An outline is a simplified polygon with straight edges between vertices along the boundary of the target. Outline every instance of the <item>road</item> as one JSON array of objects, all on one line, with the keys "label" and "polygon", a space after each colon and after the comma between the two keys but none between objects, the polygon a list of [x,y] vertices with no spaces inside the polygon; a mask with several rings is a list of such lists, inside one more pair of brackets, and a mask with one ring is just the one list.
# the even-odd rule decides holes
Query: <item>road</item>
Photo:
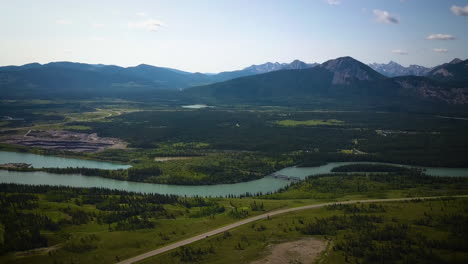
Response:
[{"label": "road", "polygon": [[[181,241],[176,242],[172,244],[156,249],[134,257],[124,260],[117,264],[129,264],[138,262],[150,257],[158,255],[164,253],[182,246],[184,246],[211,236],[226,232],[237,227],[250,223],[255,221],[282,214],[287,213],[303,210],[318,208],[334,204],[344,204],[363,203],[382,202],[403,201],[407,201],[419,199],[430,199],[443,198],[441,197],[416,197],[412,198],[404,198],[384,199],[362,200],[357,200],[338,202],[333,202],[318,204],[304,206],[284,209],[273,211],[263,214],[242,220],[238,222],[222,227],[213,230]],[[460,197],[468,197],[466,196],[457,196]]]}]

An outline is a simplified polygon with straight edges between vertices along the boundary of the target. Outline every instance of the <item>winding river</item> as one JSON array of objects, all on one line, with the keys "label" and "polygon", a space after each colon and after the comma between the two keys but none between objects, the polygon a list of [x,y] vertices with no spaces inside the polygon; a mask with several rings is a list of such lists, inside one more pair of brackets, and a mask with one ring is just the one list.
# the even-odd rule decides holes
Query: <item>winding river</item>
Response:
[{"label": "winding river", "polygon": [[[44,172],[21,172],[0,170],[0,183],[11,183],[37,185],[47,185],[79,187],[98,187],[136,192],[149,193],[172,194],[191,196],[209,196],[213,197],[220,196],[245,194],[247,192],[254,194],[260,192],[264,193],[277,191],[277,190],[290,184],[289,181],[268,176],[258,180],[233,184],[204,185],[200,186],[188,186],[144,183],[114,180],[100,177],[84,176],[77,174],[55,174]],[[131,166],[111,163],[40,155],[25,153],[20,153],[0,151],[0,164],[15,162],[30,163],[34,167],[82,167],[106,169],[123,169]],[[335,167],[350,164],[355,164],[358,162],[333,162],[322,166],[303,168],[293,167],[285,168],[277,172],[277,174],[303,179],[307,176],[328,173]],[[417,167],[425,169],[426,174],[434,176],[449,176],[468,177],[468,168],[433,168]],[[359,162],[368,164],[374,162]]]},{"label": "winding river", "polygon": [[59,168],[76,167],[81,167],[103,169],[111,170],[116,169],[126,169],[132,166],[113,163],[97,161],[89,160],[66,158],[61,157],[40,155],[29,153],[22,153],[14,152],[0,151],[0,164],[11,163],[27,163],[32,165],[32,167],[39,168],[48,168],[55,167]]}]

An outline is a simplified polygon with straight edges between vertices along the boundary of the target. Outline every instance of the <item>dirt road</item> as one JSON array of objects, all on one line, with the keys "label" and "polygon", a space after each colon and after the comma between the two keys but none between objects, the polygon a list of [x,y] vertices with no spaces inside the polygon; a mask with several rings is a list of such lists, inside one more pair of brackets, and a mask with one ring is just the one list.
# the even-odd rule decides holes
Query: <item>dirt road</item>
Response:
[{"label": "dirt road", "polygon": [[[356,200],[340,202],[333,202],[318,204],[304,206],[273,211],[260,215],[245,219],[241,221],[222,227],[213,230],[184,240],[180,241],[174,243],[145,253],[122,261],[117,264],[128,264],[137,262],[156,255],[164,253],[182,246],[184,246],[203,239],[208,237],[222,233],[243,225],[259,220],[264,219],[278,215],[286,213],[298,211],[323,207],[328,205],[337,204],[369,203],[376,202],[408,201],[412,200],[423,199],[432,199],[443,198],[441,197],[416,197],[412,198],[404,198],[384,199],[362,200]],[[456,196],[459,197],[468,197],[466,196]]]}]

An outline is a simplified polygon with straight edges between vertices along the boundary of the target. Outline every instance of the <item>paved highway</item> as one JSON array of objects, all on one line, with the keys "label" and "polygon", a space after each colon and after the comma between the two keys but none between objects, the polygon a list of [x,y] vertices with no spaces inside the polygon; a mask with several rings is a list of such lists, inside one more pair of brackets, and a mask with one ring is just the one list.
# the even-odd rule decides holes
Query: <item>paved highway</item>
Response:
[{"label": "paved highway", "polygon": [[[203,239],[208,237],[222,233],[243,225],[259,220],[278,215],[297,211],[318,208],[334,204],[345,204],[362,203],[383,202],[404,201],[408,201],[418,199],[430,199],[443,198],[441,197],[416,197],[412,198],[404,198],[384,199],[362,200],[357,200],[338,202],[333,202],[310,205],[292,208],[284,209],[273,211],[263,214],[242,220],[226,226],[218,228],[190,238],[180,241],[174,243],[142,254],[122,261],[117,264],[128,264],[135,263],[144,259],[164,253],[182,246],[184,246]],[[457,196],[460,197],[468,197],[468,196]]]}]

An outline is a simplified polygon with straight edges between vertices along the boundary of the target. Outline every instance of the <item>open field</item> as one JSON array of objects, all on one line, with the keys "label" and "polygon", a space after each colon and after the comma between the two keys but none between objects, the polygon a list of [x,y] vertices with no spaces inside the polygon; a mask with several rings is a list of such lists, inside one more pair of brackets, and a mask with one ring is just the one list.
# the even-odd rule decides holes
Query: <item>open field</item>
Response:
[{"label": "open field", "polygon": [[276,122],[276,124],[283,126],[289,126],[293,127],[298,126],[334,126],[341,125],[345,122],[338,120],[331,119],[329,120],[306,120],[302,121],[292,120],[281,120]]},{"label": "open field", "polygon": [[[450,199],[408,201],[398,202],[362,204],[354,205],[337,205],[311,210],[306,210],[260,220],[252,224],[245,225],[234,230],[210,237],[191,245],[139,262],[143,263],[184,263],[190,261],[206,263],[261,263],[262,259],[269,258],[271,248],[288,242],[293,243],[310,237],[328,240],[330,245],[320,256],[320,263],[346,263],[350,261],[357,261],[367,263],[373,263],[380,258],[395,261],[417,260],[432,263],[462,263],[468,259],[468,255],[465,250],[466,246],[448,248],[441,245],[445,243],[452,245],[459,243],[464,239],[457,225],[462,223],[467,216],[463,211],[466,206],[466,198],[460,199]],[[438,225],[453,217],[459,219],[447,225]],[[358,243],[367,243],[365,247],[356,248]],[[427,222],[427,218],[432,218],[434,222]],[[447,237],[454,241],[446,241]],[[429,239],[435,242],[430,242],[424,239]]]},{"label": "open field", "polygon": [[[365,200],[354,200],[335,203],[327,203],[317,204],[285,209],[277,210],[260,215],[245,219],[241,221],[195,236],[185,240],[176,242],[164,247],[156,249],[126,260],[119,262],[119,264],[129,264],[139,262],[151,257],[166,254],[164,253],[180,248],[183,252],[185,246],[189,246],[191,244],[217,235],[224,234],[236,228],[262,220],[269,220],[275,217],[300,211],[326,207],[337,207],[356,204],[357,203],[374,203],[385,202],[406,201],[430,199],[431,198],[417,197],[415,198],[405,198],[387,199]],[[239,242],[237,249],[243,249]],[[261,225],[258,229],[265,229]],[[254,228],[255,224],[253,224]]]},{"label": "open field", "polygon": [[171,161],[176,160],[180,160],[189,159],[192,157],[156,157],[155,156],[154,161],[161,162]]},{"label": "open field", "polygon": [[77,101],[53,100],[3,100],[0,108],[0,112],[3,117],[0,127],[0,132],[11,131],[19,134],[23,134],[30,130],[90,130],[88,126],[73,125],[70,123],[77,122],[103,121],[107,118],[141,110],[137,106],[135,102],[116,100],[85,101],[81,100]]}]

